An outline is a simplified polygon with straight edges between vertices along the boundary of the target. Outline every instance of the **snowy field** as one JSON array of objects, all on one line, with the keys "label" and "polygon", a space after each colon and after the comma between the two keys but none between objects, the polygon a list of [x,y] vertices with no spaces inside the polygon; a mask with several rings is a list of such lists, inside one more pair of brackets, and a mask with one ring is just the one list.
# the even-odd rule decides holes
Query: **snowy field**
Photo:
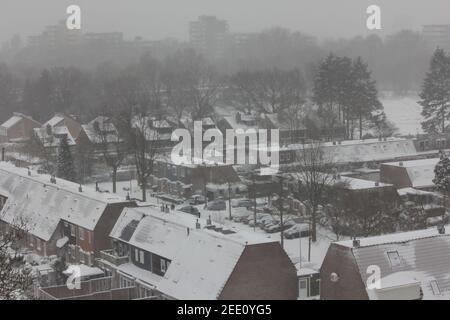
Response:
[{"label": "snowy field", "polygon": [[421,112],[422,108],[417,102],[420,98],[416,95],[412,95],[407,97],[402,97],[388,96],[386,93],[385,97],[381,98],[380,100],[384,107],[385,112],[389,120],[395,124],[399,130],[399,135],[415,135],[423,132],[420,124],[422,120]]}]

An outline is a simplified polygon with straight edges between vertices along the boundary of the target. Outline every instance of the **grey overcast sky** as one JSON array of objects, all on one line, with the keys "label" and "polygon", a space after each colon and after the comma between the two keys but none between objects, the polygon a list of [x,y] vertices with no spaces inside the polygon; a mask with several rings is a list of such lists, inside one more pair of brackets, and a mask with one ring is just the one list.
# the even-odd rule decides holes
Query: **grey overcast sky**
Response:
[{"label": "grey overcast sky", "polygon": [[367,16],[366,9],[371,3],[381,6],[382,25],[383,31],[378,31],[381,36],[404,28],[419,29],[422,24],[438,23],[450,23],[450,0],[124,0],[0,0],[0,41],[4,41],[17,33],[26,36],[40,33],[45,25],[50,25],[66,17],[65,11],[69,4],[78,4],[82,10],[82,29],[86,32],[123,31],[126,37],[142,36],[149,39],[158,39],[168,37],[174,37],[183,40],[188,40],[188,23],[203,14],[215,15],[222,19],[228,20],[231,32],[254,32],[274,26],[279,26],[301,31],[323,38],[352,36],[368,32],[365,26]]}]

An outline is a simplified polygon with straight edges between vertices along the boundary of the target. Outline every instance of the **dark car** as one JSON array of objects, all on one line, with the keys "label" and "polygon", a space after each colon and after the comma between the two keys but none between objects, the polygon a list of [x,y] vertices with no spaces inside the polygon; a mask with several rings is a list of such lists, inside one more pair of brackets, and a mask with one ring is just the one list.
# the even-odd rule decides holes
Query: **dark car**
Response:
[{"label": "dark car", "polygon": [[203,204],[206,202],[206,198],[202,195],[192,195],[189,199],[188,201],[190,205],[194,205]]},{"label": "dark car", "polygon": [[179,208],[179,212],[180,211],[194,215],[200,217],[200,213],[197,207],[195,207],[191,205],[187,206],[186,206]]},{"label": "dark car", "polygon": [[215,200],[217,201],[209,202],[207,206],[207,210],[217,211],[224,210],[226,209],[226,205],[225,201],[221,200]]},{"label": "dark car", "polygon": [[304,223],[300,223],[302,224],[296,224],[287,230],[283,232],[285,238],[288,239],[293,239],[301,237],[309,237],[310,233],[309,229],[309,225]]},{"label": "dark car", "polygon": [[251,200],[247,199],[238,199],[240,200],[233,201],[232,207],[235,208],[243,207],[246,208],[252,208],[254,204],[255,203]]}]

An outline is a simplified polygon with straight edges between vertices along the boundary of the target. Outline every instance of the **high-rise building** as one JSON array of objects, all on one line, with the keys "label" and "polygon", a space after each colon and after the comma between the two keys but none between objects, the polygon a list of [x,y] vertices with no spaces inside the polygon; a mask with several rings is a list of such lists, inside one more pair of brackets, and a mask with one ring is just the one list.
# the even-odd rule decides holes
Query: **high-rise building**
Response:
[{"label": "high-rise building", "polygon": [[43,32],[39,35],[35,36],[30,36],[28,39],[28,44],[31,46],[44,46],[48,48],[53,48],[69,46],[73,45],[77,45],[81,42],[82,34],[80,30],[69,30],[66,26],[65,21],[61,21],[55,25],[47,26]]},{"label": "high-rise building", "polygon": [[198,18],[198,20],[190,23],[190,43],[198,52],[207,58],[214,59],[221,58],[224,54],[229,35],[229,28],[228,23],[224,20],[220,20],[213,16],[207,16],[203,15]]},{"label": "high-rise building", "polygon": [[445,49],[450,49],[450,24],[445,24],[443,25],[423,25],[423,35],[429,46],[434,49],[438,47]]}]

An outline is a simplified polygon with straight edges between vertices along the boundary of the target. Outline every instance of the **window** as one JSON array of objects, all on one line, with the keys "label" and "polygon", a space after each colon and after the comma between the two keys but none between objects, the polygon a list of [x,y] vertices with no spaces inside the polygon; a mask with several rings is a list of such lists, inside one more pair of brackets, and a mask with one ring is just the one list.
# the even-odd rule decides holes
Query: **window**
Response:
[{"label": "window", "polygon": [[136,248],[134,253],[135,261],[139,262],[139,250],[137,249]]},{"label": "window", "polygon": [[85,232],[83,228],[79,228],[79,236],[80,240],[84,240],[85,236]]},{"label": "window", "polygon": [[441,293],[439,286],[436,280],[432,280],[431,282],[430,280],[430,284],[434,295],[440,295]]},{"label": "window", "polygon": [[390,251],[392,252],[387,252],[388,258],[390,262],[391,266],[392,267],[396,267],[401,265],[401,260],[397,251]]},{"label": "window", "polygon": [[162,259],[161,258],[160,263],[161,270],[164,274],[166,272],[170,264],[170,262],[166,260]]},{"label": "window", "polygon": [[70,235],[73,237],[75,237],[75,226],[74,225],[70,225]]},{"label": "window", "polygon": [[306,279],[302,279],[300,282],[300,289],[306,289],[307,287],[307,283]]},{"label": "window", "polygon": [[37,250],[41,250],[41,240],[38,238],[36,238],[36,246]]},{"label": "window", "polygon": [[144,251],[140,251],[139,253],[140,253],[139,259],[140,263],[144,264],[145,259],[144,258]]}]

